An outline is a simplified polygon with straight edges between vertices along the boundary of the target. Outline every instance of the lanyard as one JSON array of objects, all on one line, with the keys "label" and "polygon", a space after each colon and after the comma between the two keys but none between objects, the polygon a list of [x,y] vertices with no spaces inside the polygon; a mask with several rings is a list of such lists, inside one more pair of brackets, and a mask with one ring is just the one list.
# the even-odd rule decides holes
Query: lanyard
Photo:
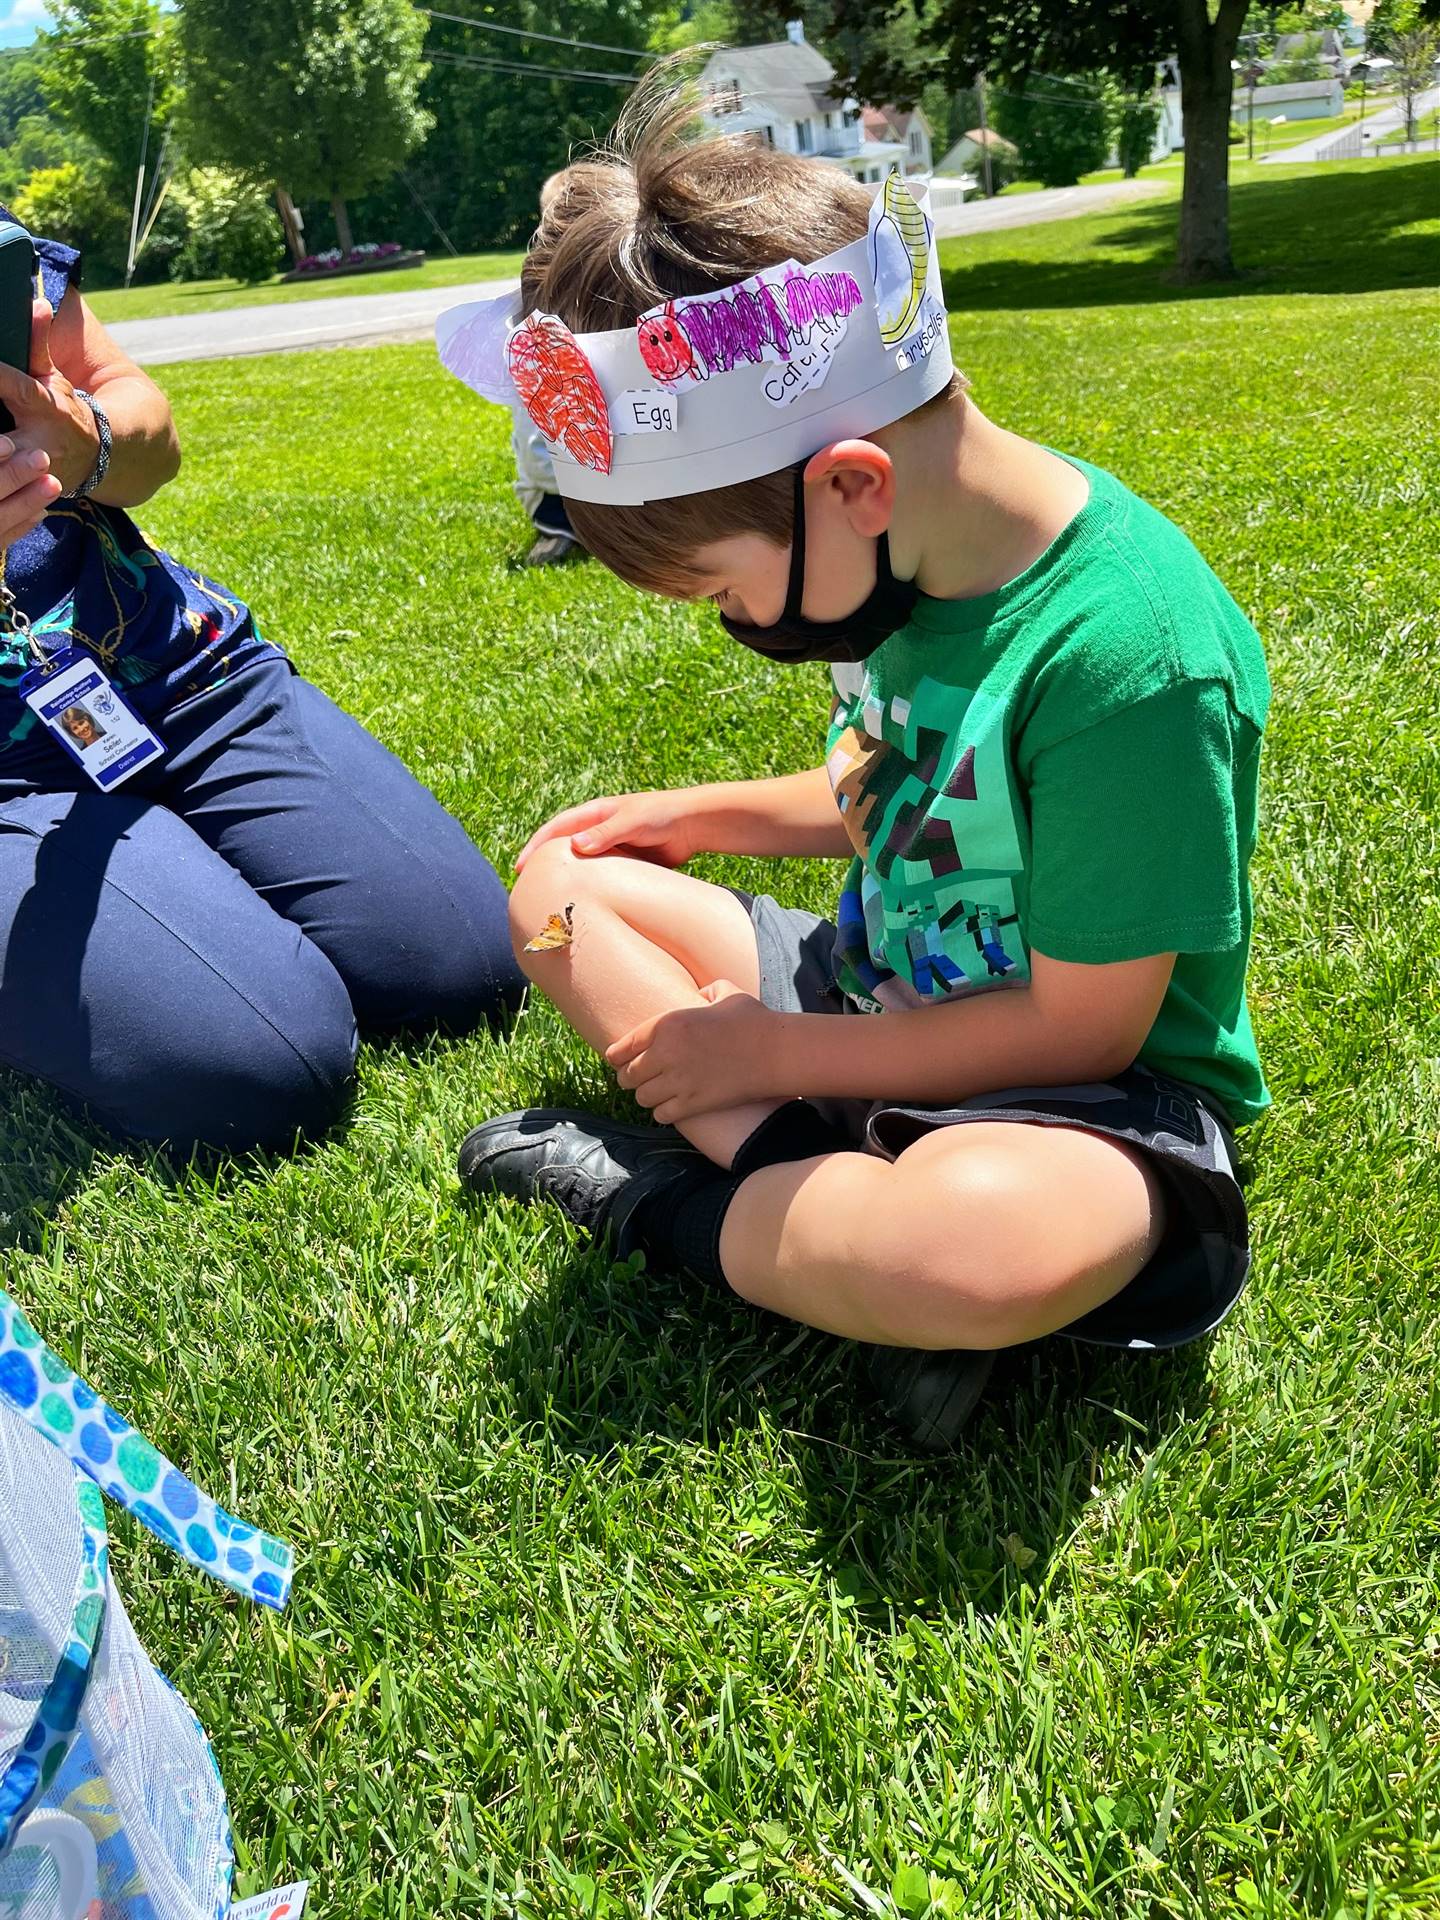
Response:
[{"label": "lanyard", "polygon": [[33,661],[42,668],[49,669],[52,657],[41,645],[31,626],[29,616],[19,606],[6,577],[8,549],[0,548],[0,632],[13,632],[25,645]]}]

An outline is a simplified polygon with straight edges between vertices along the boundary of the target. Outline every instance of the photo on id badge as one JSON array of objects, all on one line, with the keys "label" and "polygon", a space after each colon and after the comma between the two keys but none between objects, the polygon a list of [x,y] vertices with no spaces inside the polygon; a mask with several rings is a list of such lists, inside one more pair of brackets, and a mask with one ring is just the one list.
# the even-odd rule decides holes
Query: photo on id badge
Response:
[{"label": "photo on id badge", "polygon": [[72,649],[46,667],[31,673],[22,684],[22,697],[52,734],[101,790],[111,789],[164,753],[161,742],[133,712],[94,661]]}]

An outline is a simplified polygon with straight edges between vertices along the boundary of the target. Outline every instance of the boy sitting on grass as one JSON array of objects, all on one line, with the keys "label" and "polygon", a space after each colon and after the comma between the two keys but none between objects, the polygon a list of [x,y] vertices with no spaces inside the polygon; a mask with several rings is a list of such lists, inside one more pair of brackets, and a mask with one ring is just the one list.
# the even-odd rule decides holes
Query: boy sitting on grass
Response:
[{"label": "boy sitting on grass", "polygon": [[[736,394],[732,438],[752,430],[750,477],[707,485],[739,457],[718,428],[681,493],[618,484],[638,440],[615,440],[612,472],[556,457],[572,520],[587,547],[626,581],[676,598],[711,598],[732,637],[775,660],[832,662],[834,697],[823,765],[774,779],[593,799],[542,825],[518,857],[511,930],[525,968],[654,1118],[646,1128],[583,1112],[534,1110],[485,1121],[463,1143],[461,1177],[480,1192],[552,1202],[615,1249],[872,1348],[871,1371],[885,1408],[918,1446],[948,1447],[981,1392],[994,1350],[1057,1332],[1119,1348],[1172,1348],[1213,1330],[1240,1294],[1248,1267],[1247,1226],[1230,1133],[1269,1102],[1244,1001],[1260,745],[1269,692],[1258,636],[1186,537],[1106,472],[1023,439],[986,419],[950,367],[942,315],[934,358],[893,353],[885,383],[848,393],[841,367],[757,429],[741,384],[775,372],[742,359],[679,392],[680,430],[712,391]],[[841,172],[743,139],[692,139],[692,102],[674,96],[622,127],[607,178],[572,219],[541,225],[523,272],[520,311],[556,316],[586,345],[661,309],[694,344],[703,327],[685,303],[784,263],[812,263],[867,236],[871,198]],[[835,922],[679,872],[698,852],[851,859]],[[874,307],[848,314],[848,328],[876,327]]]}]

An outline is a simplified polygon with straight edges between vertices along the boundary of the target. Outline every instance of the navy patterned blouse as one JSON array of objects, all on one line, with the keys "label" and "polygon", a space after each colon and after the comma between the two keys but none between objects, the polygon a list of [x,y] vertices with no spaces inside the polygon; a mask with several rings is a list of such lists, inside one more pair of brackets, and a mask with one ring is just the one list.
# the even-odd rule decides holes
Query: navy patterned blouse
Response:
[{"label": "navy patterned blouse", "polygon": [[[280,651],[259,635],[250,612],[234,595],[154,546],[123,510],[87,499],[60,498],[49,510],[40,527],[7,549],[5,582],[49,651],[73,641],[92,652],[139,712],[163,734],[162,715],[186,696],[212,686],[259,656]],[[16,780],[42,788],[53,778],[65,788],[73,784],[69,759],[18,696],[18,684],[32,661],[12,631],[0,632],[0,788]],[[79,283],[79,253],[60,243],[40,238],[35,244],[44,295],[57,311],[68,286]]]}]

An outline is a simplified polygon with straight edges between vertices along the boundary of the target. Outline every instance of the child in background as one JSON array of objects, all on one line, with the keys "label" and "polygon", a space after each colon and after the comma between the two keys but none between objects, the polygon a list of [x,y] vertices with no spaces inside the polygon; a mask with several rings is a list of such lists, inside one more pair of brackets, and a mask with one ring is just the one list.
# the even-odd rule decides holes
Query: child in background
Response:
[{"label": "child in background", "polygon": [[[823,765],[772,779],[595,798],[539,827],[519,857],[511,929],[523,966],[654,1118],[645,1128],[582,1112],[534,1110],[485,1121],[464,1141],[460,1174],[477,1191],[554,1204],[615,1249],[867,1346],[880,1402],[917,1446],[948,1447],[982,1391],[993,1350],[1059,1332],[1120,1348],[1173,1348],[1211,1331],[1241,1294],[1250,1256],[1231,1133],[1268,1103],[1244,997],[1266,672],[1256,633],[1186,537],[1107,472],[1009,433],[988,419],[953,374],[928,221],[886,189],[903,265],[899,301],[868,195],[842,172],[741,139],[694,139],[694,103],[677,96],[632,116],[571,217],[544,222],[527,261],[510,368],[557,434],[556,473],[585,546],[629,582],[676,598],[712,600],[732,637],[775,661],[829,661],[834,685]],[[835,921],[678,872],[698,852],[850,859]],[[818,382],[774,302],[800,291],[859,299]],[[595,406],[614,414],[658,367],[679,397],[668,440],[630,433],[595,452]],[[741,310],[777,314],[765,352],[723,346],[724,326]],[[553,396],[592,384],[578,434]],[[550,341],[570,383],[531,378]],[[720,294],[773,267],[770,293]],[[644,366],[613,344],[639,322]]]},{"label": "child in background", "polygon": [[[577,537],[555,478],[553,461],[546,440],[521,407],[516,407],[511,447],[516,467],[515,492],[538,534],[524,561],[531,567],[563,564],[584,554],[585,549]],[[541,228],[549,217],[563,217],[579,206],[586,187],[588,167],[583,162],[548,176],[540,190]]]}]

